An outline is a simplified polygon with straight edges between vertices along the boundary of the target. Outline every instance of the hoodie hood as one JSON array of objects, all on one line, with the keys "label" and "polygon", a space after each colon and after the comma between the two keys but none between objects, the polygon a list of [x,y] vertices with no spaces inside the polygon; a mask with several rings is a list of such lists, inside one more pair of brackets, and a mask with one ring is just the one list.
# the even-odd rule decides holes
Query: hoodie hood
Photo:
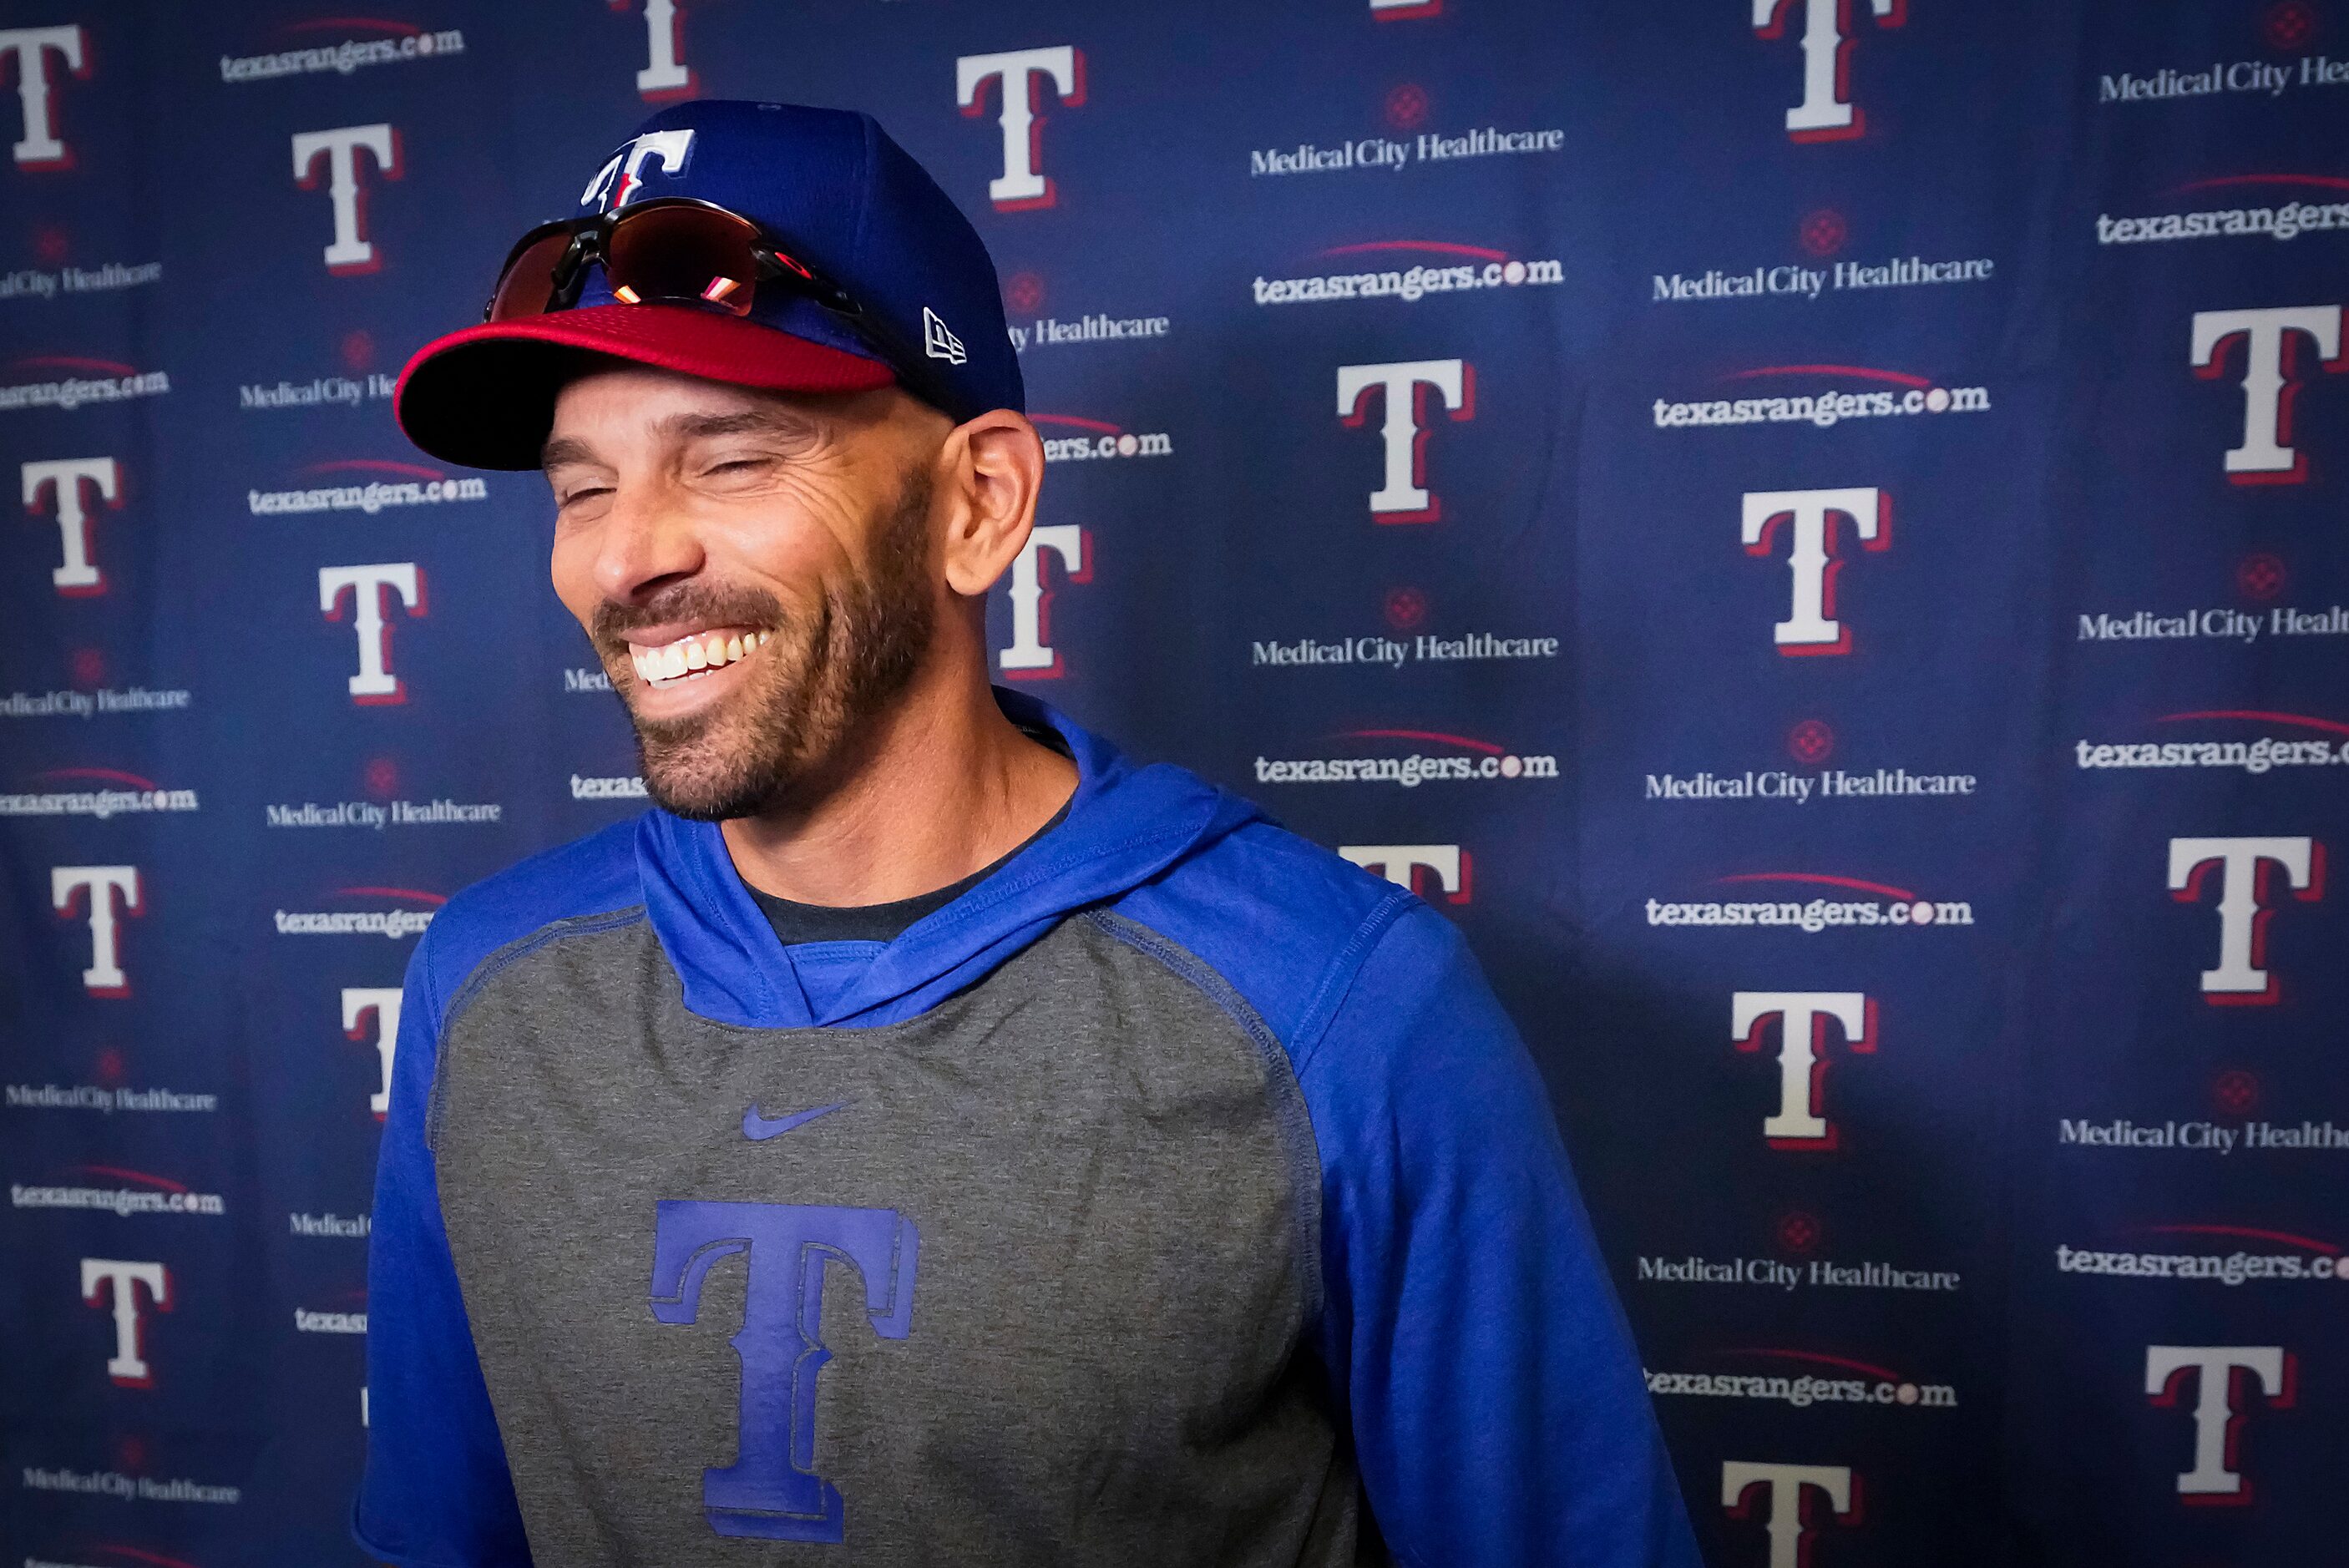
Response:
[{"label": "hoodie hood", "polygon": [[820,943],[785,948],[737,872],[717,823],[688,820],[655,808],[638,820],[636,850],[647,914],[682,983],[686,1008],[715,1021],[758,1027],[879,1026],[916,1016],[983,978],[1077,909],[1112,901],[1262,815],[1253,805],[1172,764],[1133,767],[1114,747],[1039,700],[997,686],[997,704],[1014,723],[1056,731],[1075,762],[1080,777],[1064,820],[975,888],[887,943]]}]

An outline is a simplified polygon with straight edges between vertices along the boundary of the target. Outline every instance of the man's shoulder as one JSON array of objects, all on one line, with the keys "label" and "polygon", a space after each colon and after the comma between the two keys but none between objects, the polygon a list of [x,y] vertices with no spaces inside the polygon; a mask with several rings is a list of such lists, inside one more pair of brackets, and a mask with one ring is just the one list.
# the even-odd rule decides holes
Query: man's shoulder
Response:
[{"label": "man's shoulder", "polygon": [[1116,910],[1196,956],[1243,998],[1283,1044],[1294,1049],[1342,998],[1347,983],[1396,921],[1425,907],[1410,891],[1260,817],[1237,827],[1117,902]]},{"label": "man's shoulder", "polygon": [[626,911],[643,903],[635,844],[641,817],[632,818],[533,855],[463,889],[436,915],[418,950],[417,962],[424,967],[443,1007],[469,975],[493,954],[567,920]]}]

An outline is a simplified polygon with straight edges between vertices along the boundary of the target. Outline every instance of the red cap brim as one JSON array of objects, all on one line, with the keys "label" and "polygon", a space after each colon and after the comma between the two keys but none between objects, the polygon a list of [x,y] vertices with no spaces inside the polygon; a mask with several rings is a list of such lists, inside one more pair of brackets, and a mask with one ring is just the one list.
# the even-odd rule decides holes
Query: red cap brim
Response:
[{"label": "red cap brim", "polygon": [[776,390],[839,394],[877,388],[895,380],[887,365],[740,318],[677,306],[610,304],[586,307],[461,329],[426,345],[407,362],[394,392],[395,418],[413,443],[429,455],[466,467],[510,470],[536,469],[560,386],[578,366],[574,350],[585,350],[725,383]]}]

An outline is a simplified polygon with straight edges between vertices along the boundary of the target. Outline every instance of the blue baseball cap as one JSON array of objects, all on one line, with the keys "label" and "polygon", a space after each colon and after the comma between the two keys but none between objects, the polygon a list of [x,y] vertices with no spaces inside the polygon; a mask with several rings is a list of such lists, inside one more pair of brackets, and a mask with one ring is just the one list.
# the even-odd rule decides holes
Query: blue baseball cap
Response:
[{"label": "blue baseball cap", "polygon": [[559,387],[583,366],[580,349],[740,386],[804,392],[851,392],[897,383],[959,421],[997,407],[1024,411],[1024,387],[1005,321],[994,263],[976,231],[937,183],[866,114],[785,104],[709,99],[674,105],[649,118],[595,169],[578,198],[578,216],[608,215],[637,201],[682,197],[721,207],[764,228],[794,257],[851,297],[854,310],[834,309],[801,292],[761,287],[745,316],[675,303],[624,304],[599,266],[590,268],[575,306],[467,327],[427,344],[404,366],[393,399],[400,428],[425,452],[464,467],[514,470],[537,469]]}]

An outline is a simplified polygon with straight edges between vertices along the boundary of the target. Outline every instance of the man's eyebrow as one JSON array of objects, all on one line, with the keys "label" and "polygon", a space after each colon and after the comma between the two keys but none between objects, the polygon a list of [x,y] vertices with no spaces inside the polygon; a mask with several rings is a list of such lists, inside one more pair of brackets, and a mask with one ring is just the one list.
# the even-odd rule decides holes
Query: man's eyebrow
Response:
[{"label": "man's eyebrow", "polygon": [[[809,422],[800,415],[761,408],[750,408],[720,414],[682,413],[669,416],[653,426],[653,435],[667,440],[697,440],[742,434],[802,435],[809,428]],[[592,463],[597,460],[589,444],[575,437],[551,438],[542,450],[541,468],[549,470],[566,463]]]},{"label": "man's eyebrow", "polygon": [[661,436],[686,440],[717,438],[740,434],[804,434],[811,423],[802,415],[756,407],[723,414],[682,413],[670,416],[656,424],[655,431]]},{"label": "man's eyebrow", "polygon": [[541,469],[550,471],[559,466],[570,463],[591,463],[595,461],[593,450],[585,441],[572,437],[551,438],[542,449]]}]

